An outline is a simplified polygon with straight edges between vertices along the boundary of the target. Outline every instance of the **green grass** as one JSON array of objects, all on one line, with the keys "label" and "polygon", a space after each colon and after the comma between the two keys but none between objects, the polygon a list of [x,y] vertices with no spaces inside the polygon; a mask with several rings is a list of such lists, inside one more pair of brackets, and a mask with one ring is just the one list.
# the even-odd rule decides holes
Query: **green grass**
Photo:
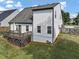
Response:
[{"label": "green grass", "polygon": [[4,38],[0,37],[0,59],[79,59],[79,36],[78,35],[74,35],[66,34],[61,33],[58,37],[56,41],[52,47],[50,44],[36,43],[32,43],[28,45],[27,46],[22,48],[17,48],[19,47],[14,46],[6,41]]}]

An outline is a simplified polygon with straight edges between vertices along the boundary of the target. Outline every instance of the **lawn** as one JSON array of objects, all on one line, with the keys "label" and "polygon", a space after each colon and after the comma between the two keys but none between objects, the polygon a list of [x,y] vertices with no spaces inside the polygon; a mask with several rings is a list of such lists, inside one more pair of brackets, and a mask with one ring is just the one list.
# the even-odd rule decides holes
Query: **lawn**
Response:
[{"label": "lawn", "polygon": [[53,45],[52,47],[50,44],[38,43],[32,43],[26,46],[27,47],[20,48],[11,44],[4,39],[5,38],[0,37],[0,59],[79,59],[79,36],[77,35],[65,34],[61,33],[58,37],[56,41]]}]

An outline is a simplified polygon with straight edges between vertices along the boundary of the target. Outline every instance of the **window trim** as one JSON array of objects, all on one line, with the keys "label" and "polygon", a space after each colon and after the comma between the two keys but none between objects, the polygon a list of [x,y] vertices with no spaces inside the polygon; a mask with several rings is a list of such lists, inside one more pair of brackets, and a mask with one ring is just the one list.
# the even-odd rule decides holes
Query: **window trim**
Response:
[{"label": "window trim", "polygon": [[16,31],[19,31],[19,25],[16,25]]}]

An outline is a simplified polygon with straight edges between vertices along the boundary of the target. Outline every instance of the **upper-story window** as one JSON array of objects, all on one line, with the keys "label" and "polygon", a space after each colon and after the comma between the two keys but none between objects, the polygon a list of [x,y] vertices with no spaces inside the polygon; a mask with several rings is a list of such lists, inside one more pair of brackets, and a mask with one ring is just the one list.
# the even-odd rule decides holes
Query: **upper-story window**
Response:
[{"label": "upper-story window", "polygon": [[50,34],[51,34],[51,26],[47,26],[47,33]]},{"label": "upper-story window", "polygon": [[29,26],[27,24],[26,29],[26,31],[29,31]]},{"label": "upper-story window", "polygon": [[37,26],[37,32],[40,33],[41,33],[41,26]]},{"label": "upper-story window", "polygon": [[56,12],[55,10],[55,19],[57,17]]}]

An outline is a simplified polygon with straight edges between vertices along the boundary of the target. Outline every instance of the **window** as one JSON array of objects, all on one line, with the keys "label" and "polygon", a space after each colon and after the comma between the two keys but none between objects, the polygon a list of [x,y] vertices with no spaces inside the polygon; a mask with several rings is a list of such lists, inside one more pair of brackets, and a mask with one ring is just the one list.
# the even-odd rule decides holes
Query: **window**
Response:
[{"label": "window", "polygon": [[40,33],[41,33],[41,26],[37,26],[37,32]]},{"label": "window", "polygon": [[16,25],[16,32],[17,30],[20,34],[21,32],[21,25]]},{"label": "window", "polygon": [[19,31],[19,25],[16,25],[16,31]]},{"label": "window", "polygon": [[48,26],[47,29],[47,33],[50,34],[51,34],[51,26]]},{"label": "window", "polygon": [[55,19],[56,17],[56,10],[55,12]]},{"label": "window", "polygon": [[26,31],[29,31],[29,26],[26,26]]}]

